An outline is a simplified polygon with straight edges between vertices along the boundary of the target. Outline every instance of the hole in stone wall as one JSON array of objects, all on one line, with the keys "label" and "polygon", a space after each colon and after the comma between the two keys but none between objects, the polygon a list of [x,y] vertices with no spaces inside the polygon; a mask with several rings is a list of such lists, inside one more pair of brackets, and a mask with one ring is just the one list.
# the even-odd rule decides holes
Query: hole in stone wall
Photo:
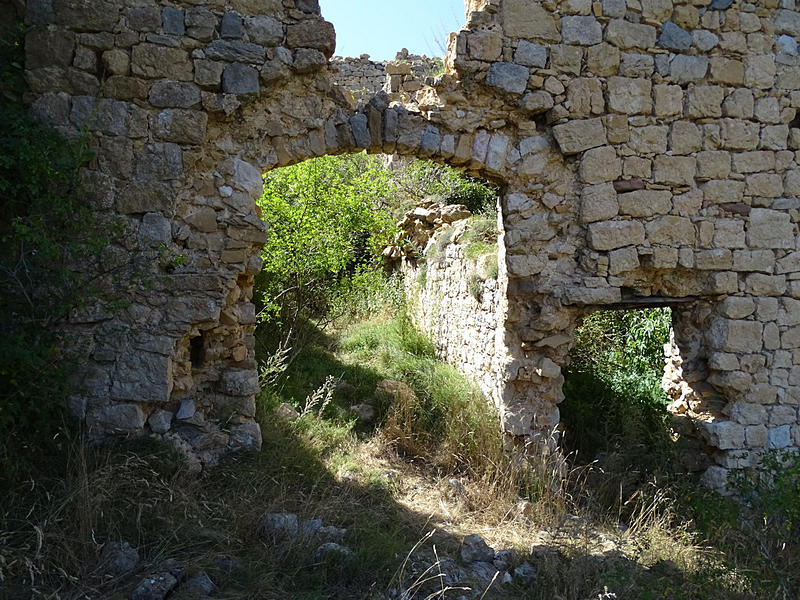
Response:
[{"label": "hole in stone wall", "polygon": [[668,397],[662,387],[665,363],[664,345],[669,343],[672,315],[670,307],[621,310],[602,310],[588,314],[576,331],[576,342],[570,354],[570,365],[565,369],[564,400],[560,406],[565,450],[575,453],[575,461],[581,465],[597,460],[604,470],[619,469],[619,473],[658,470],[664,463],[672,445],[669,430]]},{"label": "hole in stone wall", "polygon": [[197,336],[190,339],[190,361],[193,369],[199,369],[204,366],[206,359],[205,337],[203,331]]},{"label": "hole in stone wall", "polygon": [[347,57],[358,57],[366,53],[374,61],[394,60],[398,52],[405,47],[411,55],[426,55],[430,57],[443,57],[446,51],[449,32],[458,31],[465,23],[464,0],[408,0],[404,2],[354,2],[350,0],[321,0],[320,5],[323,18],[333,23],[337,36],[336,55]]}]

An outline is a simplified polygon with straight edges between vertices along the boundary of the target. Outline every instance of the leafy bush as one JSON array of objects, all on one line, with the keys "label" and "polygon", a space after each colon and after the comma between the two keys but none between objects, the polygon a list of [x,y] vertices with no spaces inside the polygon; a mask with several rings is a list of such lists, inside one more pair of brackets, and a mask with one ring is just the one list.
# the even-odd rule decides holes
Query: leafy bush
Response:
[{"label": "leafy bush", "polygon": [[598,453],[626,448],[630,450],[636,447],[645,448],[664,437],[665,432],[667,396],[661,387],[664,364],[663,347],[669,336],[671,317],[670,309],[645,309],[625,311],[599,311],[588,315],[575,333],[576,340],[565,375],[564,391],[565,399],[561,406],[561,415],[567,431],[566,443],[570,448],[580,450],[589,461]]},{"label": "leafy bush", "polygon": [[388,208],[392,195],[388,172],[376,158],[361,154],[341,157],[323,157],[272,172],[265,177],[265,192],[259,203],[263,217],[269,224],[268,238],[262,252],[264,265],[256,281],[257,300],[261,303],[261,317],[275,330],[282,346],[300,344],[307,332],[303,322],[322,324],[335,318],[348,309],[342,299],[355,297],[381,284],[379,254],[395,230]]},{"label": "leafy bush", "polygon": [[0,146],[0,202],[3,206],[0,229],[0,329],[4,332],[0,344],[0,437],[4,440],[0,460],[8,470],[22,467],[23,457],[31,457],[33,448],[47,452],[62,427],[67,396],[71,391],[67,381],[73,343],[58,332],[58,325],[87,295],[87,278],[74,269],[79,260],[84,263],[98,252],[105,242],[97,233],[89,205],[77,195],[79,167],[89,158],[86,144],[67,142],[53,130],[30,119],[21,101],[24,86],[22,76],[22,32],[21,27],[0,36]]},{"label": "leafy bush", "polygon": [[414,203],[424,199],[433,198],[446,204],[463,204],[474,214],[496,217],[498,192],[497,188],[478,178],[462,173],[447,166],[421,160],[415,160],[406,168],[395,173],[395,179],[400,190]]}]

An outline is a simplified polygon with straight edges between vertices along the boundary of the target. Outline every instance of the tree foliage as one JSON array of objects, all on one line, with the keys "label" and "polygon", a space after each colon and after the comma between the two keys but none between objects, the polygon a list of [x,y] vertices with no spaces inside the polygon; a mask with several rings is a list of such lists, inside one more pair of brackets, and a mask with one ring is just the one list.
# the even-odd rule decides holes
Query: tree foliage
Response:
[{"label": "tree foliage", "polygon": [[268,222],[268,238],[263,250],[264,265],[256,280],[256,300],[260,305],[262,339],[269,338],[271,348],[294,346],[299,350],[313,331],[342,315],[361,316],[376,313],[382,303],[397,306],[402,296],[399,283],[385,277],[381,253],[397,232],[395,222],[400,215],[423,199],[433,198],[445,203],[468,203],[477,212],[495,209],[496,189],[450,168],[416,160],[406,167],[390,168],[381,158],[361,154],[322,157],[269,173],[265,178],[265,192],[259,203],[263,219]]},{"label": "tree foliage", "polygon": [[267,240],[262,252],[264,265],[256,283],[263,318],[280,332],[282,345],[292,344],[302,333],[303,324],[307,319],[317,323],[330,319],[337,297],[352,290],[353,286],[370,285],[370,277],[366,273],[378,270],[380,253],[395,231],[389,206],[392,200],[390,174],[377,159],[364,155],[339,157],[327,156],[275,171],[265,176],[265,192],[259,203],[263,218],[270,225]]}]

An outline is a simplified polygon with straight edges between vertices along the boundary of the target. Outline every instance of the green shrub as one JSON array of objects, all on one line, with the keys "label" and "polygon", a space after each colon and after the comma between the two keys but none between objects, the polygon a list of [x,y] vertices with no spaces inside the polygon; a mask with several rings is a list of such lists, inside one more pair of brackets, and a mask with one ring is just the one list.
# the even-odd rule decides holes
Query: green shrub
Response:
[{"label": "green shrub", "polygon": [[3,206],[0,227],[0,329],[4,333],[0,341],[0,437],[3,441],[0,460],[7,473],[14,469],[23,469],[25,460],[38,452],[45,454],[53,450],[52,445],[62,438],[66,400],[72,390],[68,380],[76,342],[63,335],[59,326],[70,311],[86,299],[91,291],[87,274],[92,259],[106,243],[98,233],[90,208],[77,194],[79,169],[90,157],[84,140],[75,144],[65,140],[53,130],[32,120],[22,103],[22,32],[20,28],[0,35],[0,154],[0,202]]},{"label": "green shrub", "polygon": [[496,217],[498,189],[492,185],[482,180],[463,173],[449,167],[428,161],[416,160],[406,169],[398,171],[395,176],[398,188],[409,199],[404,209],[424,199],[433,198],[447,204],[463,204],[474,214]]},{"label": "green shrub", "polygon": [[[327,156],[271,172],[265,178],[265,192],[259,203],[263,217],[269,224],[267,240],[262,252],[264,265],[256,280],[256,300],[260,302],[260,314],[280,346],[294,345],[301,346],[309,332],[305,324],[321,325],[343,314],[367,310],[369,293],[390,294],[381,273],[380,252],[396,231],[388,207],[392,200],[391,176],[378,159],[363,154],[339,157]],[[348,299],[361,306],[348,306]]]},{"label": "green shrub", "polygon": [[668,340],[672,315],[667,308],[623,311],[599,311],[588,315],[575,333],[575,343],[565,375],[564,391],[565,399],[559,409],[567,432],[566,443],[571,449],[580,451],[590,461],[599,452],[617,451],[622,448],[643,450],[650,445],[664,440],[667,420],[667,397],[661,386],[664,364],[663,346]]}]

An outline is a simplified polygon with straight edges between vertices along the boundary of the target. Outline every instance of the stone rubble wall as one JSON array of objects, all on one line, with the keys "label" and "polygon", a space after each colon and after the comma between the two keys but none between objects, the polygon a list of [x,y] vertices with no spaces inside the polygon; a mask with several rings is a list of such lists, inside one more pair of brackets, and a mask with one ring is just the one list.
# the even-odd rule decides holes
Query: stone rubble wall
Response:
[{"label": "stone rubble wall", "polygon": [[558,424],[563,367],[580,317],[595,308],[623,308],[641,302],[675,306],[674,407],[696,426],[712,464],[705,472],[708,483],[721,486],[729,469],[755,465],[762,450],[800,447],[800,283],[799,210],[800,13],[792,0],[764,0],[756,4],[726,0],[469,0],[467,27],[451,37],[446,74],[415,92],[414,102],[403,106],[381,92],[358,107],[333,81],[329,61],[336,45],[333,27],[320,18],[317,0],[158,1],[154,0],[28,0],[26,62],[32,112],[72,137],[88,125],[97,156],[83,174],[85,195],[117,235],[96,265],[108,297],[74,314],[70,325],[88,360],[74,407],[95,435],[151,433],[180,439],[203,463],[213,463],[221,452],[261,443],[253,412],[258,382],[254,353],[252,287],[266,230],[253,202],[262,191],[261,173],[315,156],[356,151],[414,156],[453,165],[503,185],[497,301],[498,339],[491,348],[501,421],[506,433],[530,439],[543,438]]},{"label": "stone rubble wall", "polygon": [[334,82],[351,93],[356,106],[361,106],[373,96],[382,90],[389,95],[390,100],[408,104],[415,102],[416,92],[422,90],[428,78],[439,71],[442,65],[440,60],[417,55],[410,55],[406,49],[398,53],[394,61],[372,62],[366,54],[358,58],[350,58],[334,57],[331,62],[334,71]]},{"label": "stone rubble wall", "polygon": [[502,391],[498,385],[499,366],[495,360],[497,353],[493,350],[498,343],[502,344],[501,291],[496,278],[492,276],[491,265],[497,258],[496,251],[473,260],[465,257],[466,244],[463,237],[471,222],[465,219],[438,231],[431,237],[422,257],[403,259],[401,269],[404,276],[410,313],[416,325],[435,340],[438,355],[477,383],[484,394],[499,408],[502,401]]}]

